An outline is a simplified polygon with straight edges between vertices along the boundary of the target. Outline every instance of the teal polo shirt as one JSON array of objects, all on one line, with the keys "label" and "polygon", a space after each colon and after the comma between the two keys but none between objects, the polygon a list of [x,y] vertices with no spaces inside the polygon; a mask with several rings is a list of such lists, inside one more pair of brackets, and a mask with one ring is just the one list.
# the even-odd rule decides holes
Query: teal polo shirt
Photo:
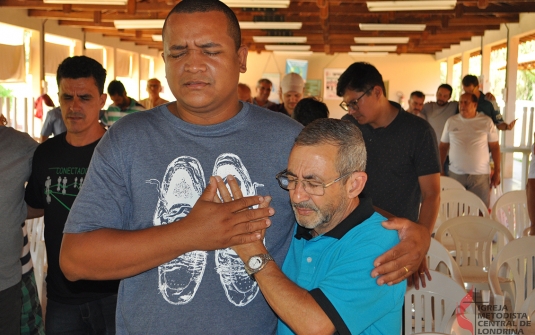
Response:
[{"label": "teal polo shirt", "polygon": [[[399,242],[397,231],[383,228],[381,223],[387,219],[374,211],[371,200],[363,198],[358,206],[351,214],[332,230],[316,237],[310,236],[310,230],[296,224],[295,235],[291,242],[290,248],[282,268],[283,272],[295,283],[309,292],[331,320],[336,328],[336,334],[399,334],[401,329],[402,310],[406,281],[391,286],[385,285],[379,286],[371,275],[374,260]],[[294,334],[286,324],[279,319],[277,334]]]}]

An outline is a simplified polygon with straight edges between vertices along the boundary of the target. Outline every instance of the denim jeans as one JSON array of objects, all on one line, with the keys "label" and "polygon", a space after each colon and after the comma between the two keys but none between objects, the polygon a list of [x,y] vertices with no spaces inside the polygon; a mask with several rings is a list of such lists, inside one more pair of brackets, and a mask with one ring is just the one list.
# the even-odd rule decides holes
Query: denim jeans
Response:
[{"label": "denim jeans", "polygon": [[47,303],[45,328],[47,335],[53,335],[57,334],[66,335],[76,335],[80,334],[95,335],[111,335],[115,334],[115,316],[117,299],[117,295],[113,295],[101,299],[78,305],[72,305],[55,302],[49,299]]}]

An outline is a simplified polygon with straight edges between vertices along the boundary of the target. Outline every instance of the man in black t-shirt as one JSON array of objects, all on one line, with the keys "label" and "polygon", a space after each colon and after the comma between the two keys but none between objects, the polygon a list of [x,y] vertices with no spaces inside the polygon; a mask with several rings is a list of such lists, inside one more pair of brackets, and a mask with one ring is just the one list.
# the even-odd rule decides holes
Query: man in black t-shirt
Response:
[{"label": "man in black t-shirt", "polygon": [[[374,205],[396,216],[407,218],[428,228],[431,235],[438,214],[440,194],[440,170],[437,144],[434,131],[428,122],[403,110],[400,105],[387,99],[384,83],[381,75],[373,65],[361,61],[351,65],[340,77],[337,86],[337,95],[344,98],[340,106],[349,113],[341,119],[352,121],[362,131],[368,155],[366,169],[368,181],[362,194],[372,199]],[[425,285],[424,273],[428,270],[424,261],[420,266],[419,273],[413,274],[413,279],[417,288],[419,279]]]},{"label": "man in black t-shirt", "polygon": [[47,282],[47,310],[45,324],[46,334],[76,333],[115,334],[115,315],[118,281],[81,281],[71,282],[67,280],[60,269],[59,258],[64,226],[71,207],[84,182],[86,172],[95,148],[105,131],[99,122],[99,112],[104,105],[107,95],[103,93],[106,71],[96,60],[83,56],[64,59],[58,68],[57,79],[61,112],[67,131],[41,144],[34,153],[31,176],[26,189],[25,200],[30,207],[44,209],[45,239],[48,263]]}]

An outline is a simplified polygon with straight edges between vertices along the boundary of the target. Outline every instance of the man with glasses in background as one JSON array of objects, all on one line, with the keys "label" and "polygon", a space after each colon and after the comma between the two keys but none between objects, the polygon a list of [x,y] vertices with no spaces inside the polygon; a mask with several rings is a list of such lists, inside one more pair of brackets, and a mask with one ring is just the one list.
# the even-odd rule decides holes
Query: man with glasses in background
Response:
[{"label": "man with glasses in background", "polygon": [[[440,170],[438,150],[434,130],[426,121],[403,110],[400,105],[387,99],[384,83],[381,75],[373,65],[363,62],[358,62],[351,65],[340,77],[337,86],[337,95],[344,98],[339,107],[349,112],[341,119],[351,121],[361,129],[365,141],[368,158],[366,167],[368,179],[363,191],[364,196],[372,198],[375,206],[396,216],[406,218],[428,228],[431,236],[438,213],[440,197]],[[425,275],[427,268],[424,260],[420,266],[419,273],[415,273],[412,279],[417,289],[419,278],[425,288]]]},{"label": "man with glasses in background", "polygon": [[[373,267],[374,259],[398,243],[399,239],[395,231],[384,229],[381,224],[386,219],[374,210],[370,197],[359,197],[366,183],[366,150],[362,133],[350,122],[333,119],[318,119],[308,125],[298,136],[288,159],[287,169],[277,175],[280,187],[289,191],[290,200],[297,222],[294,226],[290,248],[281,270],[273,260],[264,244],[260,241],[232,247],[244,262],[245,269],[257,282],[264,296],[279,318],[277,334],[310,334],[315,333],[334,334],[399,334],[401,327],[401,311],[406,288],[405,281],[395,285],[378,285],[369,274]],[[221,178],[217,186],[225,203],[233,200]],[[229,185],[233,191],[234,198],[241,197],[240,189],[235,180],[230,180]]]}]

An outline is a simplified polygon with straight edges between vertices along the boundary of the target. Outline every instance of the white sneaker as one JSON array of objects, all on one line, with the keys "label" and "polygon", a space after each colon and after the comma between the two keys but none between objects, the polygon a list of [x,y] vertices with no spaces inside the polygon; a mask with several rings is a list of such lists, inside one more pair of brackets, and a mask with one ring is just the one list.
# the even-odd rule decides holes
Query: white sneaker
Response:
[{"label": "white sneaker", "polygon": [[[215,251],[215,256],[216,268],[227,297],[230,302],[237,306],[244,306],[254,299],[259,290],[257,283],[251,279],[245,270],[244,264],[237,254],[230,248],[220,249]],[[247,170],[238,156],[231,153],[220,154],[215,163],[212,175],[219,175],[225,182],[228,175],[233,175],[240,186],[243,196],[250,196],[256,194],[255,184],[253,184]]]},{"label": "white sneaker", "polygon": [[[162,182],[159,188],[159,198],[153,220],[155,226],[171,223],[179,220],[187,216],[205,188],[204,174],[200,164],[195,158],[187,156],[181,156],[172,161],[168,166]],[[192,300],[201,282],[207,262],[207,251],[193,251],[184,254],[158,267],[159,279],[159,289],[165,300],[171,304],[178,305],[186,304]]]}]

